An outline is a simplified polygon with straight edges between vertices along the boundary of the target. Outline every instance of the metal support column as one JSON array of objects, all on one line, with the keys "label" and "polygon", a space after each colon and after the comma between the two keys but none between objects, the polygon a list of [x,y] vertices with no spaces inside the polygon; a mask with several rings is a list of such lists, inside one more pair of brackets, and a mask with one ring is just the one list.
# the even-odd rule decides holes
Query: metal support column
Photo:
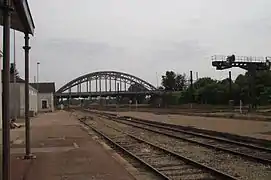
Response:
[{"label": "metal support column", "polygon": [[105,92],[107,92],[107,76],[105,76]]},{"label": "metal support column", "polygon": [[79,91],[81,94],[82,90],[81,88],[82,86],[81,82],[82,83],[80,80],[79,84],[80,82],[79,87]]},{"label": "metal support column", "polygon": [[88,79],[89,83],[89,92],[91,92],[91,84],[92,86],[91,82],[92,83],[90,78]]},{"label": "metal support column", "polygon": [[89,92],[89,82],[87,78],[86,85],[86,92]]},{"label": "metal support column", "polygon": [[31,159],[34,157],[31,153],[30,144],[30,126],[29,109],[29,51],[31,47],[29,45],[29,34],[26,33],[25,36],[25,46],[23,47],[25,52],[25,154],[24,159]]},{"label": "metal support column", "polygon": [[[111,85],[112,82],[111,81],[111,76],[109,74],[109,92],[111,92],[112,83]],[[111,103],[111,94],[109,97],[109,103]]]},{"label": "metal support column", "polygon": [[101,87],[102,89],[101,81],[102,77],[100,75],[99,80],[99,91],[101,95],[101,90],[102,92]]},{"label": "metal support column", "polygon": [[115,76],[115,92],[117,92],[117,78]]},{"label": "metal support column", "polygon": [[119,100],[120,100],[119,93],[119,86],[120,88],[119,83],[117,83],[117,110],[118,112]]},{"label": "metal support column", "polygon": [[234,111],[234,101],[232,95],[232,80],[231,71],[229,71],[229,79],[228,77],[229,81],[229,106],[231,111]]},{"label": "metal support column", "polygon": [[98,77],[96,75],[96,92],[98,92]]},{"label": "metal support column", "polygon": [[229,99],[232,100],[232,80],[231,71],[229,71]]},{"label": "metal support column", "polygon": [[2,158],[2,177],[0,177],[4,180],[9,180],[10,178],[10,123],[9,125],[10,119],[10,114],[9,110],[10,104],[10,37],[11,15],[11,11],[10,0],[4,0],[2,9],[3,13],[2,17],[3,23],[3,75],[2,79],[3,79],[2,101],[2,134],[3,132],[2,139],[3,143]]},{"label": "metal support column", "polygon": [[111,88],[112,85],[111,82],[112,84],[111,79],[111,75],[109,78],[109,91],[111,92],[112,91]]},{"label": "metal support column", "polygon": [[127,81],[125,79],[124,83],[124,87],[125,89],[123,90],[127,91]]},{"label": "metal support column", "polygon": [[122,81],[120,79],[120,87],[119,91],[122,91]]}]

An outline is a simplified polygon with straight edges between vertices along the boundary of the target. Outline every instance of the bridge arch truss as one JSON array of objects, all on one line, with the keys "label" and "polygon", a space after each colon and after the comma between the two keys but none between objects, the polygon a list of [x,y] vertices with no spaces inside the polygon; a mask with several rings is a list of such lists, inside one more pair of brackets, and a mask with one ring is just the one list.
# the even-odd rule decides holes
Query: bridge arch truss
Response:
[{"label": "bridge arch truss", "polygon": [[70,93],[73,91],[74,87],[77,87],[77,93],[81,93],[84,92],[88,93],[95,92],[97,93],[102,92],[126,92],[131,85],[134,84],[144,88],[145,91],[155,91],[156,89],[154,86],[138,77],[126,73],[114,71],[99,71],[97,72],[93,72],[79,77],[69,82],[60,88],[56,93],[58,95],[66,93]]}]

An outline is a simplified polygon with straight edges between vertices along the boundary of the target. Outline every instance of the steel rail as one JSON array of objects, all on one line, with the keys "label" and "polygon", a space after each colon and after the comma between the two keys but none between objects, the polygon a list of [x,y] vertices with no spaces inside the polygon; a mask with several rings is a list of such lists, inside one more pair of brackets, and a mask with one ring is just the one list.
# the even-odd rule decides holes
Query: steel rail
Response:
[{"label": "steel rail", "polygon": [[209,139],[222,141],[233,144],[245,146],[244,147],[252,148],[271,153],[271,149],[270,148],[262,147],[264,146],[252,145],[256,143],[255,142],[247,143],[239,142],[239,140],[231,140],[223,137],[208,135],[204,133],[199,132],[195,132],[186,130],[182,130],[183,126],[161,122],[151,120],[147,120],[135,118],[127,116],[121,116],[119,117],[115,114],[113,114],[105,112],[95,112],[91,111],[88,109],[83,109],[83,111],[84,111],[97,114],[99,115],[108,117],[113,118],[119,118],[119,119],[128,121],[128,119],[130,119],[129,121],[135,122],[138,123],[138,121],[148,124],[151,126],[158,126],[162,128],[177,131],[186,134],[192,135],[200,137],[208,138]]},{"label": "steel rail", "polygon": [[[179,132],[186,134],[192,135],[200,137],[208,138],[209,139],[223,141],[229,143],[238,145],[246,147],[260,150],[265,151],[271,153],[271,149],[269,148],[262,147],[250,144],[248,144],[240,142],[233,140],[226,139],[218,137],[216,137],[200,133],[193,132],[179,129],[180,128],[172,127],[171,124],[163,123],[153,121],[137,119],[138,120],[130,120],[126,119],[124,120],[138,123],[138,121],[143,122],[140,124],[146,124],[150,126],[166,129]],[[120,119],[123,120],[125,119]],[[166,125],[167,127],[164,126]]]},{"label": "steel rail", "polygon": [[171,179],[160,172],[155,168],[148,163],[141,159],[137,156],[131,152],[115,142],[113,141],[115,140],[113,140],[103,133],[89,124],[88,124],[85,122],[81,120],[78,120],[86,126],[90,128],[105,139],[113,145],[122,151],[138,161],[142,164],[148,168],[156,174],[162,178],[166,180],[170,180]]},{"label": "steel rail", "polygon": [[[238,180],[238,179],[232,176],[215,169],[212,168],[197,162],[193,160],[183,156],[165,148],[160,147],[152,143],[137,137],[128,133],[124,132],[121,130],[108,125],[105,125],[111,128],[121,132],[127,135],[128,136],[133,138],[141,142],[149,145],[167,153],[176,157],[180,159],[190,165],[200,167],[198,168],[204,169],[217,177],[219,177],[226,180]],[[113,140],[97,129],[89,124],[88,124],[85,122],[83,122],[85,125],[89,127],[96,132],[102,136],[117,147],[128,153],[130,155],[144,164],[160,175],[163,175],[163,178],[166,179],[171,179],[161,173],[156,169],[147,163],[143,160],[138,157],[124,148]]]},{"label": "steel rail", "polygon": [[[132,120],[122,119],[120,120],[116,118],[112,118],[112,116],[110,120],[111,120],[128,125],[142,129],[165,135],[171,137],[178,139],[179,139],[192,143],[200,145],[205,147],[214,149],[218,151],[222,151],[226,152],[246,158],[260,163],[267,164],[271,164],[271,160],[262,158],[256,156],[250,155],[243,153],[235,151],[228,149],[223,148],[208,144],[193,140],[189,139],[179,136],[165,132],[163,132],[151,129],[146,127],[142,127],[137,125],[125,122],[123,121],[130,121]],[[158,128],[160,128],[174,131],[176,129],[171,129],[167,127],[156,126]],[[144,123],[136,121],[131,121],[135,123],[149,125],[148,123]],[[232,141],[227,141],[227,143],[230,143]],[[178,132],[179,132],[177,128],[176,130]],[[151,125],[153,126],[155,127],[155,125]],[[182,133],[182,129],[180,132]],[[205,136],[200,136],[203,137]],[[264,150],[266,149],[265,147]],[[193,135],[192,133],[191,135]],[[254,147],[253,145],[252,147]]]}]

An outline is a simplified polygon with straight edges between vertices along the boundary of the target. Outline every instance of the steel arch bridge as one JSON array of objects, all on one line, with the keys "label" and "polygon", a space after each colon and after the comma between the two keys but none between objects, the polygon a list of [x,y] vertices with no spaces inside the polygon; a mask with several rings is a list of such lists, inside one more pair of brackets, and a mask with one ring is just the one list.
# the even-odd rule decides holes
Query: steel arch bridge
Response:
[{"label": "steel arch bridge", "polygon": [[[56,98],[77,98],[81,97],[83,98],[92,97],[96,97],[100,96],[103,97],[123,95],[136,95],[141,94],[145,95],[160,94],[159,90],[151,84],[135,76],[126,73],[114,71],[101,71],[97,72],[93,72],[79,77],[74,79],[61,87],[55,94]],[[137,88],[128,88],[133,86]]]}]

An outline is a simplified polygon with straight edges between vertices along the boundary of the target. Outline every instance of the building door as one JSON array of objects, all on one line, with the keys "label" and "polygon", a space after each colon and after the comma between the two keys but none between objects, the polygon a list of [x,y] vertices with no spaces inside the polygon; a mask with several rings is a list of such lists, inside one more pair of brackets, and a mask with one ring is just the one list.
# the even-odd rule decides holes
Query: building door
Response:
[{"label": "building door", "polygon": [[47,109],[48,105],[47,107],[47,100],[42,100],[42,109]]}]

